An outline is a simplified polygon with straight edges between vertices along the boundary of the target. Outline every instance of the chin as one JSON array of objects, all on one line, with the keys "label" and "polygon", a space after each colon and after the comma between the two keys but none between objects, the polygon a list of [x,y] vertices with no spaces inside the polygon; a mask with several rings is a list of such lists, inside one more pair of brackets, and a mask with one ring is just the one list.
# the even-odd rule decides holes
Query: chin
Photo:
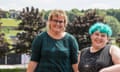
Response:
[{"label": "chin", "polygon": [[94,46],[98,47],[102,47],[104,45],[102,44],[94,44]]},{"label": "chin", "polygon": [[61,33],[61,31],[53,31],[56,33]]},{"label": "chin", "polygon": [[55,32],[62,32],[62,30],[55,30]]},{"label": "chin", "polygon": [[103,48],[103,45],[96,45],[96,47],[101,48]]}]

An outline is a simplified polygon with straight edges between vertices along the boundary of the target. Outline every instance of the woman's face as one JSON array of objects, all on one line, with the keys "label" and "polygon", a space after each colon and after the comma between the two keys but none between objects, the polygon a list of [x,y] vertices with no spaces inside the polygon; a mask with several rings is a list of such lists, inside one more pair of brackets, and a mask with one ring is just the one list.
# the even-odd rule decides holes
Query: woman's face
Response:
[{"label": "woman's face", "polygon": [[104,47],[107,43],[108,42],[108,38],[107,34],[103,33],[101,33],[98,31],[94,32],[91,36],[92,46],[96,48],[100,48]]},{"label": "woman's face", "polygon": [[56,32],[59,33],[64,31],[65,27],[65,17],[61,16],[53,16],[51,20],[49,22],[50,26],[49,24],[50,28],[50,29],[52,32]]}]

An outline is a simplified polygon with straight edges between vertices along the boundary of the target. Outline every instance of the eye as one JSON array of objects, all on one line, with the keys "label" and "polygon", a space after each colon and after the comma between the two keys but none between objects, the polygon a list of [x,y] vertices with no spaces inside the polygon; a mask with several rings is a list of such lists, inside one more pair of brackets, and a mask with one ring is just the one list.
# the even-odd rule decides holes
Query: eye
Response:
[{"label": "eye", "polygon": [[57,20],[56,19],[52,20],[53,22],[58,23],[63,23],[65,22],[61,20]]},{"label": "eye", "polygon": [[57,21],[60,23],[64,23],[64,21]]},{"label": "eye", "polygon": [[52,20],[52,21],[57,23],[57,20]]},{"label": "eye", "polygon": [[96,36],[99,36],[99,33],[95,33]]},{"label": "eye", "polygon": [[105,37],[107,35],[103,34],[102,33],[101,37]]}]

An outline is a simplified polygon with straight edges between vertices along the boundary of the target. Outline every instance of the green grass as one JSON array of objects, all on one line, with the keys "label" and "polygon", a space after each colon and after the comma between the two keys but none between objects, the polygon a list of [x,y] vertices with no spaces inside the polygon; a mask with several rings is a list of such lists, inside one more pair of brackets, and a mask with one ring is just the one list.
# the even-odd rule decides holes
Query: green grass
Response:
[{"label": "green grass", "polygon": [[14,36],[18,33],[22,31],[18,30],[11,30],[8,32],[4,34],[7,36]]},{"label": "green grass", "polygon": [[12,44],[12,39],[11,41],[10,36],[16,36],[17,33],[22,32],[19,30],[11,30],[7,33],[5,33],[5,40],[6,38],[8,43]]},{"label": "green grass", "polygon": [[1,20],[0,18],[0,22],[2,22],[2,26],[18,26],[18,24],[22,21],[20,20],[11,19],[7,18],[2,18]]},{"label": "green grass", "polygon": [[0,26],[6,26],[6,28],[3,28],[0,33],[5,33],[5,38],[7,41],[7,42],[11,44],[12,42],[10,38],[10,36],[16,36],[17,33],[22,32],[19,30],[9,30],[9,26],[11,26],[18,27],[18,26],[21,21],[21,20],[12,19],[8,18],[2,18],[1,20],[0,18],[0,22],[2,22],[2,25]]},{"label": "green grass", "polygon": [[26,72],[26,69],[0,69],[0,72]]}]

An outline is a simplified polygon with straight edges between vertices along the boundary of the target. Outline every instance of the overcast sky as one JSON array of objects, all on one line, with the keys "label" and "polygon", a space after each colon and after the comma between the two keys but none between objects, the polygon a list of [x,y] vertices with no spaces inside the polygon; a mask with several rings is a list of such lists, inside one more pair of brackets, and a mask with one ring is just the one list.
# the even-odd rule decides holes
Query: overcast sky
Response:
[{"label": "overcast sky", "polygon": [[79,10],[83,9],[96,8],[105,9],[112,8],[116,9],[120,8],[120,0],[0,0],[0,8],[4,10],[14,9],[17,10],[22,10],[22,8],[24,8],[28,6],[29,7],[33,6],[33,7],[41,9],[49,10],[54,9],[58,9],[69,10],[75,8],[79,9]]}]

